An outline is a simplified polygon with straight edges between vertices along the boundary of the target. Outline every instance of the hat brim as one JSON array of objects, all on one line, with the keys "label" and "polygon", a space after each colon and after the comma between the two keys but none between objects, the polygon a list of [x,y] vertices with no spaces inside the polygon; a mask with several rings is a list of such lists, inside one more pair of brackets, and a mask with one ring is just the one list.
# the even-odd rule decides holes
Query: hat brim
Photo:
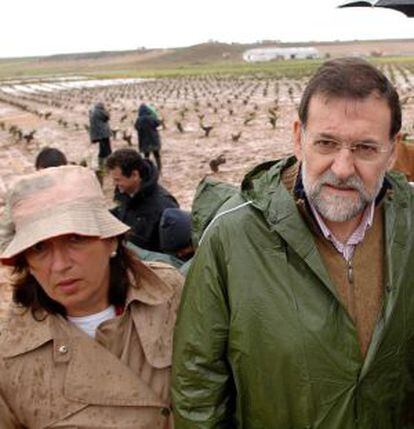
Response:
[{"label": "hat brim", "polygon": [[127,225],[120,221],[107,210],[97,207],[93,209],[81,205],[77,208],[71,207],[71,210],[55,213],[52,217],[48,218],[43,217],[32,222],[21,226],[16,232],[12,240],[0,255],[1,262],[7,265],[13,265],[15,257],[37,243],[60,235],[73,234],[96,237],[103,239],[114,237],[122,234],[130,229]]}]

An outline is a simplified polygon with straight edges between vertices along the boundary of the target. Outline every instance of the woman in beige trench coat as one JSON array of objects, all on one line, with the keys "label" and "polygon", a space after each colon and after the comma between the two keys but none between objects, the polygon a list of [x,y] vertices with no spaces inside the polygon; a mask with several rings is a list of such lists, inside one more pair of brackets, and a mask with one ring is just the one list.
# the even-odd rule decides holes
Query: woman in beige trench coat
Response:
[{"label": "woman in beige trench coat", "polygon": [[86,429],[172,429],[169,386],[173,327],[183,279],[174,269],[162,264],[145,265],[128,253],[121,240],[123,233],[129,228],[107,212],[101,189],[92,172],[82,167],[63,166],[44,170],[20,179],[10,192],[7,209],[8,221],[3,223],[0,232],[1,246],[0,261],[13,267],[13,304],[6,324],[0,333],[0,429],[18,428],[41,429],[45,428]]}]

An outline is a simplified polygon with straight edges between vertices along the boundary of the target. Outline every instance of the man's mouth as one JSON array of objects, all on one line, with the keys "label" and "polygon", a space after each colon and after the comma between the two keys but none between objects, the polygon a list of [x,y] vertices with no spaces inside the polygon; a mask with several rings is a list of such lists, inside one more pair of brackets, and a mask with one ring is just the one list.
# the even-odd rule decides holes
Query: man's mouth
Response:
[{"label": "man's mouth", "polygon": [[322,185],[328,189],[328,190],[337,192],[341,193],[342,191],[343,193],[350,192],[358,192],[358,190],[354,187],[347,186],[341,185],[335,185],[327,183],[326,183]]}]

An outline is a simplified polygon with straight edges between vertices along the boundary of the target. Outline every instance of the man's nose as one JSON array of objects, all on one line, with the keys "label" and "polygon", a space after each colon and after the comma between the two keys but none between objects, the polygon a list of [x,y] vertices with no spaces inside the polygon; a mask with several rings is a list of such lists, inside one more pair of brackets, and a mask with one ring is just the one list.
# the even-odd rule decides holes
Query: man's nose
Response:
[{"label": "man's nose", "polygon": [[337,153],[336,153],[333,161],[331,167],[331,169],[336,176],[340,179],[346,179],[351,176],[355,173],[355,166],[353,154],[351,150],[347,148],[343,148]]}]

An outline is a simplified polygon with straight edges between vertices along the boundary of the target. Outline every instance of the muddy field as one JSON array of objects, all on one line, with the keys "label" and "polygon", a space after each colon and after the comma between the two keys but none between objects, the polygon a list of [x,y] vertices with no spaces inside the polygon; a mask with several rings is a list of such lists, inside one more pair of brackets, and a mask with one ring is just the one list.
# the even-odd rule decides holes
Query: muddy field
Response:
[{"label": "muddy field", "polygon": [[[33,163],[37,153],[43,146],[54,146],[64,151],[70,161],[78,163],[85,160],[93,169],[96,165],[97,147],[89,142],[87,130],[89,109],[96,102],[103,101],[111,114],[111,127],[114,132],[112,148],[130,147],[137,148],[137,138],[133,125],[138,105],[143,101],[155,106],[164,123],[161,128],[163,169],[161,183],[177,197],[183,209],[190,209],[197,183],[206,175],[214,175],[217,179],[237,183],[252,166],[265,160],[278,158],[291,152],[291,127],[305,82],[299,80],[217,77],[212,76],[200,78],[162,79],[146,81],[109,81],[107,86],[95,86],[85,87],[79,80],[77,84],[59,81],[27,84],[19,82],[0,87],[0,207],[2,207],[5,191],[15,178],[22,174],[34,171]],[[404,105],[404,130],[412,135],[414,120],[414,73],[401,66],[386,66],[384,70],[399,88]],[[5,285],[8,272],[4,268],[0,270],[0,319],[9,299],[9,292]],[[105,178],[104,189],[110,206],[113,187],[110,178]],[[221,155],[225,160],[216,173],[211,170],[210,162]]]}]

